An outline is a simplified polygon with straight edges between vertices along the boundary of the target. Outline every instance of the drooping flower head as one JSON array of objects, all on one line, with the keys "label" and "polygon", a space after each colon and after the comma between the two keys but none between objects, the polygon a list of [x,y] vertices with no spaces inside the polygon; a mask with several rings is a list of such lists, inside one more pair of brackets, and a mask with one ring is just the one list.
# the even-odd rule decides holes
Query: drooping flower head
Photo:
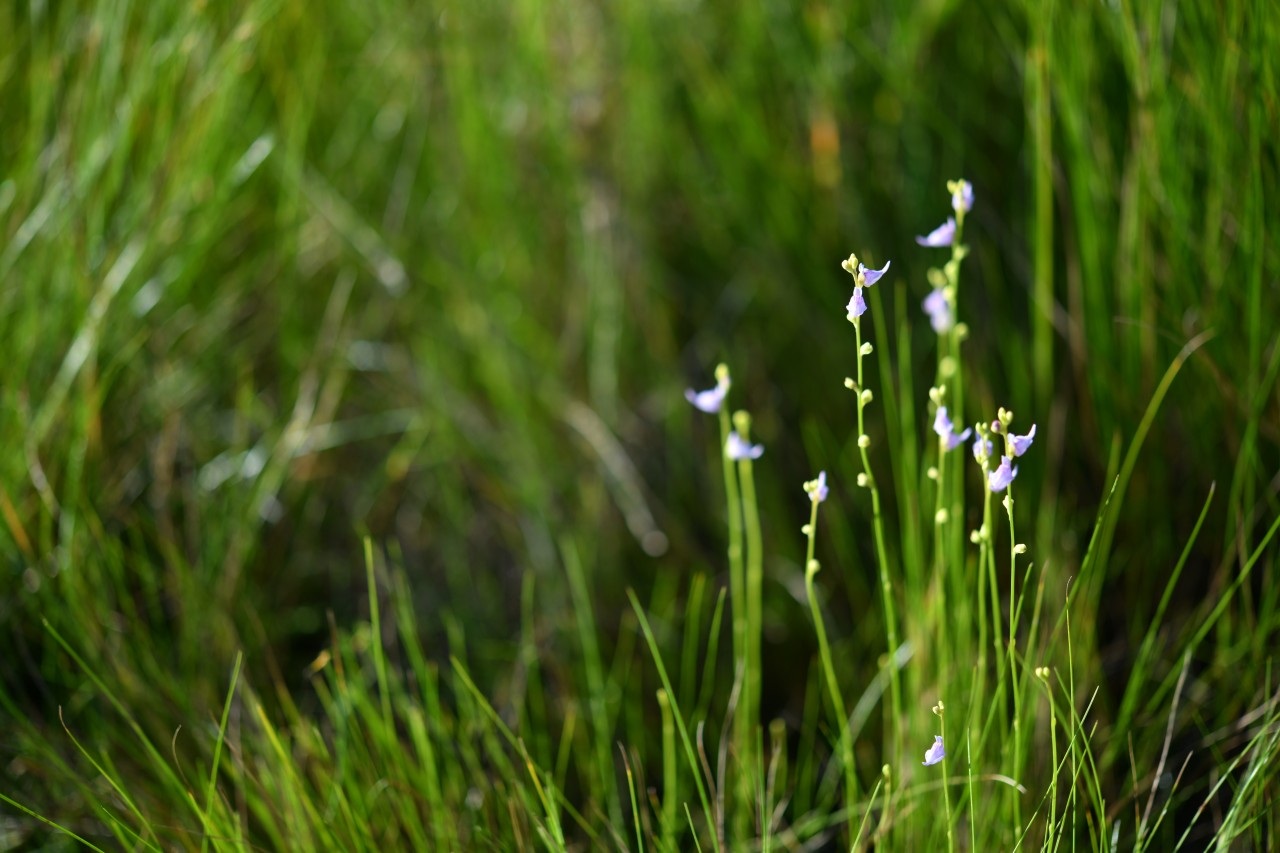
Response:
[{"label": "drooping flower head", "polygon": [[951,305],[942,288],[934,288],[922,302],[923,309],[930,318],[931,326],[937,334],[944,334],[954,327],[954,315]]},{"label": "drooping flower head", "polygon": [[949,418],[946,406],[940,406],[936,414],[933,429],[943,442],[945,450],[950,451],[964,442],[972,432],[972,428],[967,428],[961,433],[955,433],[953,423]]},{"label": "drooping flower head", "polygon": [[731,460],[757,459],[761,457],[764,451],[763,445],[759,444],[753,445],[741,438],[738,432],[735,430],[730,432],[725,447],[725,453]]},{"label": "drooping flower head", "polygon": [[942,761],[946,755],[942,736],[935,736],[935,740],[932,746],[926,751],[924,759],[923,766],[932,766]]},{"label": "drooping flower head", "polygon": [[827,483],[826,472],[821,471],[815,480],[806,482],[804,486],[806,493],[809,494],[812,501],[820,503],[826,500],[829,492]]},{"label": "drooping flower head", "polygon": [[1033,442],[1036,432],[1036,425],[1034,424],[1027,434],[1021,436],[1009,433],[1008,439],[1013,451],[1015,457],[1023,455],[1030,447]]},{"label": "drooping flower head", "polygon": [[989,473],[988,478],[989,487],[991,491],[997,493],[1002,491],[1008,487],[1017,475],[1018,467],[1011,467],[1010,457],[1002,456],[1000,465],[996,470]]},{"label": "drooping flower head", "polygon": [[929,247],[944,247],[952,245],[955,237],[957,225],[954,217],[949,217],[946,222],[936,228],[927,235],[915,237],[916,241],[919,245]]},{"label": "drooping flower head", "polygon": [[948,189],[952,195],[952,207],[958,216],[962,216],[971,210],[974,202],[974,195],[972,185],[966,180],[948,181]]}]

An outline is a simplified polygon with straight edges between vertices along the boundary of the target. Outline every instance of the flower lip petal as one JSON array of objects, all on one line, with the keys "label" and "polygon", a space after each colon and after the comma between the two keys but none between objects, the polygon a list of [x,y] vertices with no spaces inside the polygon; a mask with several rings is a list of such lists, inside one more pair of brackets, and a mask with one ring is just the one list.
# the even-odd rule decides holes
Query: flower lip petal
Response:
[{"label": "flower lip petal", "polygon": [[848,319],[853,319],[861,316],[867,310],[867,306],[863,297],[863,288],[860,286],[856,286],[846,307]]},{"label": "flower lip petal", "polygon": [[859,266],[859,270],[862,274],[864,285],[869,286],[873,285],[887,272],[892,262],[888,260],[885,265],[879,270],[869,268],[861,264]]},{"label": "flower lip petal", "polygon": [[932,766],[942,761],[946,755],[942,736],[935,736],[935,743],[926,751],[924,761],[922,762],[923,766]]},{"label": "flower lip petal", "polygon": [[1034,440],[1036,432],[1036,425],[1034,424],[1027,434],[1019,436],[1019,435],[1010,434],[1009,439],[1015,456],[1021,456],[1029,449]]},{"label": "flower lip petal", "polygon": [[714,388],[699,392],[691,388],[685,390],[685,398],[693,405],[701,411],[711,414],[718,413],[728,390],[726,385],[719,383]]},{"label": "flower lip petal", "polygon": [[734,460],[759,459],[765,450],[762,444],[753,445],[742,439],[736,430],[730,432],[724,449],[728,457]]},{"label": "flower lip petal", "polygon": [[927,235],[915,237],[916,241],[919,245],[929,247],[943,247],[950,246],[954,240],[957,225],[954,217],[949,217],[946,222],[936,228]]},{"label": "flower lip petal", "polygon": [[1000,466],[994,471],[990,472],[988,480],[988,484],[991,491],[997,493],[1008,487],[1017,475],[1017,468],[1011,467],[1011,459],[1007,456],[1002,456]]}]

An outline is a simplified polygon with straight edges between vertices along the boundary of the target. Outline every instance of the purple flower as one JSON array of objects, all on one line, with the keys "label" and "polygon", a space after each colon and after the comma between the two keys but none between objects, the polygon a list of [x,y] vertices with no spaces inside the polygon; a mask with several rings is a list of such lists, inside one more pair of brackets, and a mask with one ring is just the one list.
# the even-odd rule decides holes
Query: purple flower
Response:
[{"label": "purple flower", "polygon": [[891,262],[887,261],[883,268],[878,270],[872,269],[859,262],[857,270],[857,275],[861,277],[865,286],[872,286],[886,273],[890,266]]},{"label": "purple flower", "polygon": [[989,473],[989,486],[992,492],[998,492],[1002,491],[1008,487],[1017,475],[1017,467],[1011,467],[1011,461],[1009,456],[1002,456],[1000,465],[996,470]]},{"label": "purple flower", "polygon": [[1019,456],[1023,455],[1033,442],[1036,431],[1036,425],[1034,424],[1027,434],[1021,436],[1010,433],[1009,438],[1013,450],[1014,456]]},{"label": "purple flower", "polygon": [[935,247],[943,247],[950,246],[954,240],[956,229],[956,220],[952,217],[924,237],[917,236],[916,241],[920,246]]},{"label": "purple flower", "polygon": [[821,471],[817,478],[812,484],[812,488],[810,492],[812,499],[817,502],[821,502],[827,499],[829,490],[827,484],[825,471]]},{"label": "purple flower", "polygon": [[935,736],[935,741],[931,747],[926,751],[924,761],[921,763],[925,766],[932,766],[942,761],[946,755],[942,736]]},{"label": "purple flower", "polygon": [[715,387],[704,391],[698,392],[691,388],[685,390],[685,396],[688,401],[702,412],[709,413],[717,413],[720,409],[729,388],[728,382],[718,381]]},{"label": "purple flower", "polygon": [[966,213],[971,210],[974,202],[974,195],[972,185],[966,180],[960,180],[948,183],[952,193],[952,206],[957,214]]},{"label": "purple flower", "polygon": [[936,434],[943,440],[946,450],[951,450],[958,446],[966,440],[972,432],[971,428],[959,434],[954,433],[954,426],[950,420],[945,406],[940,406],[936,414],[933,428]]},{"label": "purple flower", "polygon": [[726,442],[725,452],[731,460],[756,459],[760,458],[764,451],[763,445],[758,444],[753,445],[746,441],[735,431],[731,431]]},{"label": "purple flower", "polygon": [[856,286],[846,307],[847,311],[847,316],[851,320],[861,316],[867,310],[867,306],[863,297],[863,286]]},{"label": "purple flower", "polygon": [[923,310],[929,315],[932,327],[937,334],[944,334],[954,326],[954,317],[950,304],[941,288],[934,288],[922,303]]},{"label": "purple flower", "polygon": [[982,457],[990,458],[994,451],[993,443],[989,440],[985,440],[979,436],[974,442],[972,447],[975,460],[981,464]]}]

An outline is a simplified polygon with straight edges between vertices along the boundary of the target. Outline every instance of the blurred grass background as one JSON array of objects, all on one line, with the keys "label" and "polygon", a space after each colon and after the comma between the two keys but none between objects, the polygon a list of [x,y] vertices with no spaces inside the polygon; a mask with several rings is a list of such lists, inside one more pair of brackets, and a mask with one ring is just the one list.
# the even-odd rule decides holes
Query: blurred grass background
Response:
[{"label": "blurred grass background", "polygon": [[[0,602],[5,791],[66,825],[100,833],[102,796],[57,717],[131,773],[130,737],[41,622],[67,638],[164,751],[177,725],[207,729],[222,707],[236,651],[266,707],[307,716],[311,662],[371,612],[359,540],[370,535],[378,563],[403,568],[407,604],[437,665],[457,654],[509,721],[562,717],[583,687],[563,557],[567,542],[581,554],[606,664],[654,688],[624,593],[629,585],[669,616],[696,572],[721,584],[723,510],[711,429],[681,397],[725,359],[768,453],[757,471],[767,544],[765,715],[798,716],[815,642],[794,582],[801,564],[802,480],[827,466],[837,487],[822,555],[862,555],[835,571],[837,636],[852,684],[869,679],[880,633],[872,555],[853,490],[853,408],[840,386],[853,361],[840,260],[852,251],[893,271],[878,289],[884,377],[915,374],[913,406],[923,407],[933,355],[918,309],[931,256],[912,241],[941,221],[947,179],[966,176],[977,190],[964,288],[971,420],[1004,404],[1038,427],[1045,451],[1022,461],[1036,549],[1061,581],[1076,575],[1093,520],[1164,371],[1190,339],[1208,331],[1161,404],[1088,587],[1077,639],[1102,663],[1101,725],[1114,721],[1136,649],[1212,482],[1218,491],[1167,616],[1169,636],[1192,630],[1279,513],[1280,467],[1277,74],[1280,16],[1272,2],[779,3],[338,1],[31,3],[0,8],[0,435],[0,546],[8,594]],[[1188,732],[1214,732],[1257,705],[1280,632],[1280,590],[1270,553],[1197,654]],[[648,721],[622,686],[609,705],[641,754]],[[1132,790],[1123,748],[1102,769],[1114,798]],[[1164,737],[1163,715],[1126,731],[1147,755]],[[25,819],[6,830],[17,845],[55,838]],[[524,706],[528,679],[542,679],[543,708]],[[207,757],[207,731],[174,747]],[[919,519],[895,517],[905,543]]]}]

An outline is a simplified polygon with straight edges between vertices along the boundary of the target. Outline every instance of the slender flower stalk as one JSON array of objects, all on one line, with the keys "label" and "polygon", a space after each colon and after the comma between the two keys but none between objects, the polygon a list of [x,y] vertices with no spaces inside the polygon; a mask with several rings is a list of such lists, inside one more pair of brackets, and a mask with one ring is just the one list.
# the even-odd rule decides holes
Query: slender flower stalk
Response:
[{"label": "slender flower stalk", "polygon": [[763,452],[763,446],[749,444],[751,420],[748,412],[738,411],[732,416],[736,432],[731,434],[730,442],[735,435],[741,436],[741,444],[736,448],[739,479],[741,490],[746,551],[745,558],[745,642],[744,653],[745,671],[743,692],[737,714],[743,718],[747,737],[752,745],[742,754],[747,767],[753,767],[755,762],[745,760],[751,756],[759,721],[759,707],[761,692],[761,663],[763,563],[761,529],[754,483],[752,464]]},{"label": "slender flower stalk", "polygon": [[[743,556],[744,552],[743,509],[739,485],[737,452],[741,452],[743,444],[751,448],[732,427],[728,407],[723,404],[732,385],[728,366],[722,363],[715,368],[716,386],[701,393],[688,388],[685,395],[689,402],[701,411],[718,414],[722,466],[725,485],[727,509],[729,580],[732,624],[731,629],[735,672],[747,669],[747,616],[746,581]],[[753,742],[751,721],[746,713],[737,713],[734,718],[733,739],[737,753],[748,766]],[[746,814],[750,803],[749,785],[744,784],[748,774],[743,774],[744,792],[738,813]]]},{"label": "slender flower stalk", "polygon": [[947,782],[948,772],[948,765],[944,746],[946,734],[944,713],[945,707],[943,701],[939,700],[932,710],[934,714],[938,717],[941,734],[935,738],[935,743],[926,754],[924,765],[942,763],[942,785],[946,826],[947,848],[949,852],[954,850],[952,814],[949,792],[949,786]]},{"label": "slender flower stalk", "polygon": [[[968,326],[958,321],[959,270],[969,250],[963,242],[965,219],[973,204],[973,191],[966,180],[947,182],[953,215],[926,236],[915,238],[922,247],[950,247],[950,259],[940,268],[930,269],[927,276],[932,289],[921,305],[938,337],[936,378],[929,395],[938,409],[934,427],[939,437],[937,462],[928,473],[936,482],[934,514],[934,580],[944,611],[955,615],[955,624],[943,626],[947,633],[939,638],[937,659],[940,682],[953,670],[949,660],[954,653],[962,658],[972,654],[973,614],[984,609],[981,580],[976,589],[978,607],[974,608],[975,586],[958,570],[964,563],[963,521],[964,517],[964,460],[948,459],[948,452],[969,437],[969,431],[957,434],[950,421],[964,422],[964,393],[961,344],[968,334]],[[978,630],[980,650],[983,641],[981,624]]]},{"label": "slender flower stalk", "polygon": [[805,589],[815,628],[824,677],[836,724],[840,733],[839,740],[840,757],[844,778],[845,807],[851,833],[853,832],[853,820],[857,805],[858,788],[851,733],[846,708],[835,672],[832,655],[821,611],[814,590],[814,578],[821,566],[815,556],[818,505],[826,499],[828,492],[825,470],[814,480],[803,484],[810,497],[811,509],[809,522],[801,530],[806,536]]},{"label": "slender flower stalk", "polygon": [[[871,495],[873,528],[884,608],[890,683],[890,705],[895,757],[903,756],[903,710],[901,692],[901,681],[896,660],[899,644],[897,618],[885,542],[884,526],[879,493],[869,460],[868,449],[872,441],[866,431],[865,413],[874,396],[864,383],[864,357],[873,353],[872,343],[862,341],[861,318],[866,304],[861,298],[861,290],[877,281],[889,267],[889,262],[880,270],[870,270],[852,254],[841,266],[855,278],[854,298],[849,302],[847,318],[854,326],[857,351],[856,379],[846,379],[846,386],[857,393],[857,440],[863,471],[858,478],[858,483],[868,489]],[[861,303],[862,310],[855,310],[855,302]],[[892,809],[892,801],[887,799],[888,808]]]}]

